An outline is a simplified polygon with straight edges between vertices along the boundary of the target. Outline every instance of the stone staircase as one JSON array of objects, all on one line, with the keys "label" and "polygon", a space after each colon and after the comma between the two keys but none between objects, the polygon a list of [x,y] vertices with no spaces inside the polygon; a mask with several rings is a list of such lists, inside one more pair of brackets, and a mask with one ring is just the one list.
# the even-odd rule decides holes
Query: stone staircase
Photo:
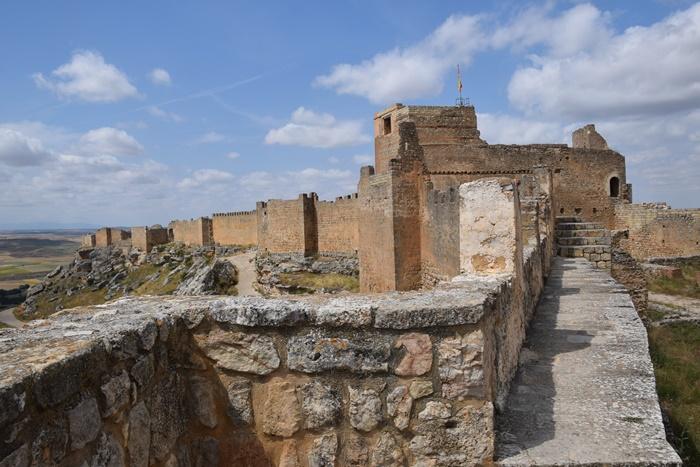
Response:
[{"label": "stone staircase", "polygon": [[611,269],[611,239],[610,232],[604,228],[601,224],[583,221],[580,217],[556,217],[557,254],[562,257],[576,258],[581,257],[591,261],[598,269]]}]

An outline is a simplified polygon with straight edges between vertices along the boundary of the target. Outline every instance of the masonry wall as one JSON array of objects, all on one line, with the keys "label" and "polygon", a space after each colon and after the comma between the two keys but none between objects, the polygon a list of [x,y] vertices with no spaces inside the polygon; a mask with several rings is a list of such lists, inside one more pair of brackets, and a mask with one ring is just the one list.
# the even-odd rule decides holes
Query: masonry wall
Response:
[{"label": "masonry wall", "polygon": [[318,250],[320,254],[331,253],[356,254],[359,246],[359,203],[357,195],[353,195],[343,198],[339,198],[332,202],[326,201],[316,201],[315,205],[318,236]]},{"label": "masonry wall", "polygon": [[257,245],[258,241],[258,225],[257,227],[258,216],[256,211],[241,211],[243,212],[220,213],[213,214],[212,219],[213,242],[218,245]]},{"label": "masonry wall", "polygon": [[96,235],[94,234],[85,234],[81,239],[81,246],[84,247],[88,247],[88,248],[97,246],[96,245]]},{"label": "masonry wall", "polygon": [[450,189],[446,191],[428,190],[426,194],[426,202],[421,218],[421,260],[422,280],[423,286],[429,286],[443,280],[448,280],[459,274],[459,192],[455,189]]},{"label": "masonry wall", "polygon": [[101,228],[96,231],[95,236],[95,247],[106,247],[112,244],[112,233],[111,229],[107,228]]},{"label": "masonry wall", "polygon": [[650,257],[667,256],[683,256],[700,254],[700,209],[671,209],[665,204],[618,204],[615,210],[615,228],[619,230],[628,229],[627,237],[619,240],[620,247],[626,251],[636,259],[645,259]]},{"label": "masonry wall", "polygon": [[146,252],[150,252],[153,247],[157,245],[168,243],[169,241],[168,229],[160,227],[148,228],[150,227],[131,227],[131,236],[132,246]]},{"label": "masonry wall", "polygon": [[304,254],[311,249],[307,242],[304,214],[306,205],[309,199],[308,195],[304,194],[295,200],[270,200],[264,203],[258,203],[257,213],[258,237],[260,251],[274,253],[287,253],[292,252]]},{"label": "masonry wall", "polygon": [[362,220],[359,224],[359,238],[361,239],[358,250],[360,266],[360,289],[365,292],[378,292],[392,290],[396,290],[395,245],[393,214],[393,192],[391,174],[374,175],[373,167],[369,166],[362,169],[358,193],[359,197],[358,216]]},{"label": "masonry wall", "polygon": [[188,220],[176,220],[171,222],[169,227],[173,232],[173,240],[182,243],[186,245],[195,246],[211,245],[213,243],[212,238],[212,222],[210,218],[200,217],[200,218]]},{"label": "masonry wall", "polygon": [[[92,309],[68,311],[48,322],[18,330],[0,330],[0,368],[13,368],[0,381],[0,461],[6,465],[28,465],[32,459],[47,459],[62,465],[208,465],[489,465],[494,458],[494,406],[506,395],[517,361],[529,310],[525,310],[521,287],[538,281],[505,275],[486,279],[470,275],[427,292],[314,299],[171,297],[130,298]],[[539,264],[533,250],[526,256],[526,264]],[[525,276],[534,270],[526,267],[518,270]],[[538,297],[540,289],[527,292]]]}]

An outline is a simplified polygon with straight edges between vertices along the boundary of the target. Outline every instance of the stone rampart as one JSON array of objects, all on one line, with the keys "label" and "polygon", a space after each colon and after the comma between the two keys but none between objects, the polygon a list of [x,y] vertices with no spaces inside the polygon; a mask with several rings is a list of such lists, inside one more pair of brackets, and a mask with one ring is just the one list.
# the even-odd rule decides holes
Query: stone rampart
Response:
[{"label": "stone rampart", "polygon": [[284,466],[298,458],[310,465],[384,465],[396,462],[468,464],[490,462],[494,447],[493,405],[504,394],[515,369],[524,331],[524,308],[518,304],[512,274],[481,277],[462,276],[431,291],[324,299],[204,298],[183,297],[124,299],[101,306],[64,312],[49,321],[35,321],[23,330],[0,330],[0,367],[7,369],[0,378],[0,459],[22,465],[31,459],[78,465],[99,460],[107,465],[162,463],[204,465],[249,465],[260,461]]},{"label": "stone rampart", "polygon": [[240,211],[242,212],[219,213],[212,214],[212,228],[213,242],[218,245],[242,245],[249,246],[258,244],[258,216],[256,211]]},{"label": "stone rampart", "polygon": [[334,201],[315,201],[317,235],[318,239],[318,253],[322,254],[333,253],[346,253],[357,254],[359,242],[359,234],[358,201],[357,194],[339,197]]},{"label": "stone rampart", "polygon": [[95,247],[105,247],[114,245],[117,246],[128,246],[131,236],[130,232],[117,228],[104,227],[97,230],[95,234]]},{"label": "stone rampart", "polygon": [[169,226],[173,233],[173,240],[191,246],[199,246],[210,245],[213,243],[212,236],[212,222],[210,218],[204,217],[188,220],[176,220],[171,222]]},{"label": "stone rampart", "polygon": [[517,186],[510,181],[486,180],[462,186],[462,204],[467,200],[475,217],[487,203],[502,221],[481,242],[490,242],[488,268],[478,245],[470,241],[471,231],[460,226],[459,241],[461,263],[479,266],[429,290],[366,295],[286,299],[201,297],[145,297],[124,299],[100,306],[64,311],[45,321],[34,321],[22,330],[0,330],[0,408],[0,458],[7,465],[25,465],[30,462],[114,465],[199,465],[468,465],[492,463],[494,452],[494,407],[502,406],[517,364],[527,324],[542,289],[542,248],[521,246]]},{"label": "stone rampart", "polygon": [[169,241],[168,229],[162,227],[156,226],[154,227],[132,227],[131,232],[132,246],[146,252],[150,252],[154,246],[168,243]]},{"label": "stone rampart", "polygon": [[645,259],[650,257],[677,256],[695,255],[700,254],[700,209],[672,209],[664,204],[620,204],[615,206],[615,228],[619,230],[627,230],[626,238],[621,238],[619,242],[621,247],[637,259]]}]

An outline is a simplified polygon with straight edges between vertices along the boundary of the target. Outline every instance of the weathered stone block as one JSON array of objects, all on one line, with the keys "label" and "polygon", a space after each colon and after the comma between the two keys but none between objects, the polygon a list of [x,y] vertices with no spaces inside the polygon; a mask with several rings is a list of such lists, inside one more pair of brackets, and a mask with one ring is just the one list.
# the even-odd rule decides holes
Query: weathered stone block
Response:
[{"label": "weathered stone block", "polygon": [[483,335],[480,329],[461,335],[457,334],[453,337],[443,338],[438,347],[438,357],[439,375],[442,382],[442,394],[444,398],[461,400],[469,397],[484,398],[484,376],[482,364]]},{"label": "weathered stone block", "polygon": [[130,397],[131,381],[126,371],[122,370],[120,374],[110,379],[108,382],[101,386],[102,393],[104,397],[105,407],[104,416],[108,417],[112,415],[122,408],[125,405],[129,403]]},{"label": "weathered stone block", "polygon": [[409,393],[413,399],[418,399],[432,394],[434,390],[432,381],[428,380],[415,380],[410,384],[409,389]]},{"label": "weathered stone block", "polygon": [[330,467],[336,465],[336,457],[338,445],[338,439],[336,433],[329,433],[313,440],[308,455],[308,463],[309,467]]},{"label": "weathered stone block", "polygon": [[100,436],[100,440],[97,447],[97,451],[92,458],[90,464],[91,467],[120,467],[125,465],[124,458],[125,460],[123,448],[120,443],[116,440],[112,434],[108,433],[102,432]]},{"label": "weathered stone block", "polygon": [[229,405],[227,413],[232,420],[236,423],[245,423],[250,424],[253,420],[253,415],[251,405],[251,382],[245,378],[219,374],[221,381],[227,393]]},{"label": "weathered stone block", "polygon": [[186,390],[183,379],[177,374],[171,374],[166,378],[159,382],[153,389],[149,398],[146,402],[150,414],[151,428],[151,456],[160,461],[165,460],[175,445],[179,436],[185,432],[185,422],[187,414],[184,405]]},{"label": "weathered stone block", "polygon": [[372,460],[371,465],[374,467],[390,467],[405,465],[405,457],[402,451],[399,441],[389,432],[386,431],[381,433],[373,450],[372,455]]},{"label": "weathered stone block", "polygon": [[97,402],[93,396],[85,399],[67,413],[68,417],[71,443],[71,449],[76,450],[81,449],[87,444],[94,440],[100,432],[102,424]]},{"label": "weathered stone block", "polygon": [[195,340],[207,356],[216,361],[216,365],[221,368],[237,371],[262,375],[268,374],[278,368],[281,363],[273,341],[270,337],[258,334],[250,334],[238,332],[229,332],[216,328],[207,334],[195,334]]},{"label": "weathered stone block", "polygon": [[341,397],[338,391],[329,385],[324,384],[317,380],[300,386],[299,390],[302,401],[302,412],[305,418],[304,427],[310,429],[317,429],[326,426],[335,425],[341,415],[342,410],[341,403]]},{"label": "weathered stone block", "polygon": [[132,367],[130,373],[136,383],[141,387],[143,387],[149,384],[154,374],[155,369],[154,364],[154,357],[152,353],[146,355],[141,357]]},{"label": "weathered stone block", "polygon": [[195,376],[190,379],[190,396],[188,399],[192,406],[193,412],[201,424],[209,428],[213,428],[217,426],[218,422],[216,414],[216,406],[214,388],[211,383],[206,378]]},{"label": "weathered stone block", "polygon": [[388,370],[388,365],[391,349],[391,338],[387,336],[373,336],[348,338],[327,336],[317,333],[313,333],[303,336],[294,336],[289,338],[287,346],[288,365],[290,369],[310,373],[314,373],[331,370],[343,370],[357,373],[378,372],[384,372]]},{"label": "weathered stone block", "polygon": [[367,432],[372,430],[383,420],[382,411],[382,404],[378,390],[370,388],[359,388],[350,386],[348,389],[349,393],[349,405],[348,414],[351,425],[358,430]]},{"label": "weathered stone block", "polygon": [[356,298],[343,298],[333,299],[319,307],[315,312],[313,316],[313,322],[318,325],[337,327],[345,326],[352,327],[360,327],[369,325],[372,323],[374,307],[369,302],[361,301]]},{"label": "weathered stone block", "polygon": [[349,467],[364,467],[369,465],[369,453],[366,438],[351,432],[343,435],[343,453],[342,457],[345,463]]},{"label": "weathered stone block", "polygon": [[403,376],[413,376],[422,375],[430,371],[433,357],[432,350],[432,344],[430,338],[427,334],[415,333],[411,333],[400,336],[393,347],[398,348],[402,348],[405,352],[399,363],[395,369],[395,374]]},{"label": "weathered stone block", "polygon": [[428,295],[423,294],[409,295],[407,299],[399,296],[391,300],[383,300],[375,313],[375,327],[382,329],[405,329],[472,324],[478,322],[484,314],[484,301],[487,295],[478,293],[470,294],[465,294],[463,290],[445,290],[435,289]]},{"label": "weathered stone block", "polygon": [[301,427],[301,415],[297,399],[295,386],[290,382],[279,379],[273,379],[265,385],[263,393],[264,400],[262,404],[262,412],[258,418],[258,423],[262,423],[262,429],[265,433],[276,436],[289,437],[298,431]]},{"label": "weathered stone block", "polygon": [[149,464],[149,457],[151,433],[150,432],[150,415],[144,402],[142,401],[131,409],[128,419],[128,435],[127,442],[130,465],[132,467],[147,467]]},{"label": "weathered stone block", "polygon": [[387,409],[387,414],[393,418],[394,425],[400,430],[405,430],[409,425],[413,401],[412,397],[409,394],[408,388],[402,385],[395,388],[388,394],[386,399]]},{"label": "weathered stone block", "polygon": [[417,465],[480,465],[487,464],[492,460],[494,449],[493,441],[494,437],[493,408],[489,402],[480,407],[466,407],[459,410],[454,416],[442,417],[423,417],[423,422],[416,425],[414,429],[416,434],[410,442],[409,447],[414,457]]}]

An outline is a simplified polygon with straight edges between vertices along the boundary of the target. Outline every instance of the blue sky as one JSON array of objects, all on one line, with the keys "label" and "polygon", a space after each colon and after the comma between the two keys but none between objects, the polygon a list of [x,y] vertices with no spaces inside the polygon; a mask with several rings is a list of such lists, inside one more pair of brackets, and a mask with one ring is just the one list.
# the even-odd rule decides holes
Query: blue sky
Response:
[{"label": "blue sky", "polygon": [[700,5],[682,1],[544,2],[371,1],[323,2],[25,2],[5,3],[0,21],[3,67],[0,76],[0,227],[51,225],[131,225],[159,223],[221,211],[252,209],[256,200],[293,196],[302,191],[315,191],[327,198],[354,191],[360,166],[372,160],[371,115],[392,102],[451,105],[455,100],[454,67],[459,62],[463,67],[465,92],[476,106],[482,136],[491,143],[569,142],[570,130],[590,121],[628,160],[628,178],[634,185],[635,201],[669,201],[675,207],[700,206]]}]

